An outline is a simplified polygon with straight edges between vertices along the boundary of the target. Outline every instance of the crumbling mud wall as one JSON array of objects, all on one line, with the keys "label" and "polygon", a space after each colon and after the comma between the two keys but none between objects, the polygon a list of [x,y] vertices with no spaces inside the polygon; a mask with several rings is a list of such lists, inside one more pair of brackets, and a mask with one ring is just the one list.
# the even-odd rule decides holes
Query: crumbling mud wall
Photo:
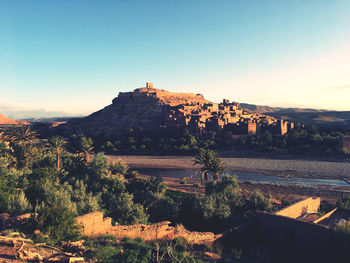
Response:
[{"label": "crumbling mud wall", "polygon": [[284,216],[286,217],[293,218],[297,218],[304,214],[309,213],[317,213],[318,210],[320,206],[320,198],[313,198],[311,197],[293,204],[277,212],[276,211],[276,215]]},{"label": "crumbling mud wall", "polygon": [[193,232],[189,231],[180,225],[176,226],[170,226],[171,222],[167,221],[157,223],[149,225],[141,224],[113,226],[111,224],[111,218],[103,218],[103,212],[93,212],[76,218],[77,222],[83,226],[83,235],[92,237],[106,234],[115,236],[116,238],[121,239],[125,237],[132,238],[140,238],[146,241],[152,241],[157,239],[172,240],[178,237],[183,237],[187,239],[190,244],[211,244],[218,239],[222,237],[222,235],[216,235],[210,232]]},{"label": "crumbling mud wall", "polygon": [[90,237],[97,236],[107,234],[109,230],[110,230],[112,226],[110,217],[103,218],[103,212],[92,212],[78,217],[76,217],[76,221],[83,227],[83,234],[86,236],[92,236]]},{"label": "crumbling mud wall", "polygon": [[348,151],[350,151],[350,135],[346,135],[348,136],[341,136],[340,139],[340,147],[341,147],[347,150]]}]

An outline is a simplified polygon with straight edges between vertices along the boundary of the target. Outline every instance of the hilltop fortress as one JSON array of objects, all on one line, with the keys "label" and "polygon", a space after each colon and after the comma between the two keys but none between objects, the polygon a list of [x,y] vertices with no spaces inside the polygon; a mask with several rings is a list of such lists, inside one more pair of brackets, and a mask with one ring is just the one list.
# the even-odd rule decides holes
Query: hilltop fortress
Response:
[{"label": "hilltop fortress", "polygon": [[217,104],[204,99],[203,95],[199,94],[170,92],[154,88],[152,83],[146,83],[146,87],[136,89],[131,92],[120,92],[118,96],[112,100],[112,104],[99,111],[94,113],[87,117],[79,120],[73,120],[69,122],[64,126],[77,131],[85,131],[95,133],[104,133],[109,131],[133,128],[153,129],[160,128],[186,128],[198,134],[202,135],[214,131],[219,134],[224,134],[226,138],[233,138],[238,135],[259,135],[263,130],[268,130],[275,134],[284,135],[289,129],[293,128],[293,123],[286,122],[282,120],[278,120],[273,117],[254,113],[250,113],[242,109],[239,103],[224,99],[222,103]]}]

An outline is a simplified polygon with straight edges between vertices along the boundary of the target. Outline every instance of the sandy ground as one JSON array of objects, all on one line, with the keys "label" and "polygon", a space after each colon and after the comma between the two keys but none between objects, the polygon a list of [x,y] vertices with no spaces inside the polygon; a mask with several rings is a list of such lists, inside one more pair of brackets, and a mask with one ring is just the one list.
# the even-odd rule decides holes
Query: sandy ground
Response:
[{"label": "sandy ground", "polygon": [[[292,177],[306,177],[330,179],[350,179],[350,162],[310,161],[312,160],[286,160],[262,158],[222,158],[226,164],[229,170],[249,172],[252,173],[260,173]],[[120,158],[128,164],[132,168],[193,168],[192,160],[194,156],[113,156],[109,156],[110,160],[114,161]]]},{"label": "sandy ground", "polygon": [[[317,161],[303,160],[287,160],[260,158],[222,158],[230,170],[240,171],[254,173],[261,173],[269,175],[276,175],[292,177],[303,177],[335,179],[345,179],[350,180],[350,163],[342,162]],[[333,203],[342,196],[343,192],[325,186],[315,187],[299,187],[250,183],[239,183],[243,193],[248,198],[256,189],[260,189],[262,192],[271,196],[275,203],[288,202],[302,199],[310,196],[319,197]],[[194,168],[192,162],[193,157],[189,156],[108,156],[111,161],[121,159],[127,163],[131,168],[161,168],[165,169],[170,168],[189,169]],[[170,189],[193,193],[204,194],[204,186],[198,186],[201,181],[197,178],[193,178],[187,179],[186,184],[181,184],[182,178],[164,177],[164,181]],[[141,175],[146,177],[149,175]]]}]

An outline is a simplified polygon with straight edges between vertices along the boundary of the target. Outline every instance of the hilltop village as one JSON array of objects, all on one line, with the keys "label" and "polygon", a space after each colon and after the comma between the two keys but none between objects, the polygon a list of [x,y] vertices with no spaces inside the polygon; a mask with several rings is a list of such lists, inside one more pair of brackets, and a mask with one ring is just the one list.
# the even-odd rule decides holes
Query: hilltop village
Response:
[{"label": "hilltop village", "polygon": [[147,104],[162,105],[162,107],[157,109],[159,116],[159,126],[166,127],[186,127],[202,135],[210,131],[224,134],[226,138],[234,138],[241,135],[260,135],[263,131],[268,130],[276,135],[282,135],[288,132],[288,130],[294,128],[294,123],[289,122],[277,119],[273,117],[254,113],[250,113],[240,107],[239,103],[224,99],[223,102],[218,104],[205,100],[201,94],[181,93],[170,92],[154,88],[152,83],[146,83],[146,87],[137,89],[132,92],[120,93],[118,97],[113,100],[113,104],[125,105],[126,104],[146,105]]},{"label": "hilltop village", "polygon": [[146,83],[146,87],[139,88],[129,92],[120,92],[117,97],[112,100],[112,104],[82,119],[74,119],[57,127],[60,132],[65,135],[74,134],[86,134],[90,136],[96,136],[103,134],[107,136],[132,129],[141,129],[145,132],[167,134],[175,133],[185,129],[189,130],[193,134],[202,137],[211,137],[215,132],[215,137],[219,137],[224,138],[228,142],[242,137],[263,135],[267,130],[273,135],[282,135],[286,133],[295,126],[293,123],[256,113],[252,113],[242,109],[239,103],[230,101],[225,99],[219,104],[208,101],[200,94],[171,92],[154,88],[152,83]]}]

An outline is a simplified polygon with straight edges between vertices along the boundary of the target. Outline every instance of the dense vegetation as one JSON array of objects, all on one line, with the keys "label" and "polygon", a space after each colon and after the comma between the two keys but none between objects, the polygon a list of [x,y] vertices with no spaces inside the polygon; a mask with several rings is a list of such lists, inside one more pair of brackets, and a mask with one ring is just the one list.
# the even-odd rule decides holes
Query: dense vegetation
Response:
[{"label": "dense vegetation", "polygon": [[196,245],[192,246],[188,244],[187,240],[182,238],[178,238],[172,241],[164,241],[160,240],[152,242],[145,242],[140,239],[125,239],[120,241],[115,239],[113,236],[103,236],[101,237],[87,240],[87,247],[96,248],[90,255],[92,258],[96,258],[100,262],[128,262],[126,263],[142,262],[146,263],[151,262],[185,262],[192,263],[208,262],[208,259],[203,252],[213,251],[213,249],[204,245]]},{"label": "dense vegetation", "polygon": [[[193,161],[201,167],[197,170],[202,176],[205,187],[205,195],[199,195],[169,190],[160,177],[143,178],[131,170],[120,160],[111,164],[102,152],[94,151],[93,139],[78,136],[68,140],[56,135],[46,140],[37,139],[38,135],[28,126],[9,127],[0,133],[0,211],[9,213],[14,216],[29,212],[33,215],[27,222],[23,231],[32,234],[34,239],[39,242],[58,243],[63,240],[74,240],[81,236],[81,228],[75,224],[75,216],[94,211],[103,211],[105,215],[112,217],[114,224],[125,225],[139,223],[151,223],[167,220],[177,224],[182,224],[190,230],[207,231],[218,233],[229,230],[233,233],[257,210],[270,211],[274,210],[269,197],[256,190],[249,199],[244,198],[236,177],[224,173],[225,167],[217,153],[209,149],[198,148],[198,155]],[[205,262],[203,255],[193,256],[201,248],[189,246],[185,241],[177,240],[170,242],[159,241],[148,243],[138,240],[116,241],[112,236],[88,240],[88,246],[100,248],[90,255],[104,262],[159,262],[161,256],[163,262],[181,261],[186,262]],[[346,237],[350,232],[349,222],[342,222],[334,229]],[[350,208],[350,196],[346,196],[337,203],[341,208]],[[237,258],[241,257],[242,251],[233,251],[232,247],[224,252]],[[192,135],[187,134],[186,141],[193,141]]]},{"label": "dense vegetation", "polygon": [[[339,154],[340,156],[349,154],[346,150],[339,147],[339,137],[347,132],[342,131],[336,131],[320,130],[316,125],[304,127],[298,124],[295,128],[283,136],[275,135],[271,131],[266,130],[259,136],[242,137],[236,140],[228,140],[222,135],[212,132],[207,133],[201,136],[191,132],[187,129],[163,130],[148,132],[140,128],[127,130],[123,132],[116,132],[112,134],[104,134],[97,136],[92,136],[96,150],[105,152],[109,154],[134,154],[143,153],[166,154],[196,154],[202,148],[208,148],[222,151],[233,150],[247,150],[265,152],[273,152],[299,154],[314,154],[318,155],[331,154]],[[77,139],[78,135],[73,135],[71,138],[72,142]]]},{"label": "dense vegetation", "polygon": [[[207,173],[213,173],[213,180],[207,179],[205,196],[184,193],[178,194],[168,190],[160,177],[142,178],[130,170],[121,160],[111,164],[103,153],[98,153],[91,155],[93,147],[91,139],[83,137],[70,144],[62,137],[53,136],[46,142],[36,139],[36,134],[28,127],[21,126],[8,129],[3,132],[0,154],[0,210],[14,215],[18,215],[28,212],[37,212],[30,222],[32,230],[36,228],[47,234],[54,242],[64,239],[70,239],[80,231],[74,227],[66,228],[73,223],[72,217],[94,211],[104,211],[105,215],[112,217],[115,224],[151,223],[165,220],[184,225],[192,229],[219,232],[240,223],[251,212],[258,207],[262,209],[270,209],[269,199],[259,193],[251,200],[245,200],[242,195],[236,178],[225,174],[220,181],[218,175],[223,172],[224,168],[217,155],[209,150],[200,152],[211,156],[211,160],[202,160],[203,171]],[[61,231],[64,227],[68,231]]]}]

